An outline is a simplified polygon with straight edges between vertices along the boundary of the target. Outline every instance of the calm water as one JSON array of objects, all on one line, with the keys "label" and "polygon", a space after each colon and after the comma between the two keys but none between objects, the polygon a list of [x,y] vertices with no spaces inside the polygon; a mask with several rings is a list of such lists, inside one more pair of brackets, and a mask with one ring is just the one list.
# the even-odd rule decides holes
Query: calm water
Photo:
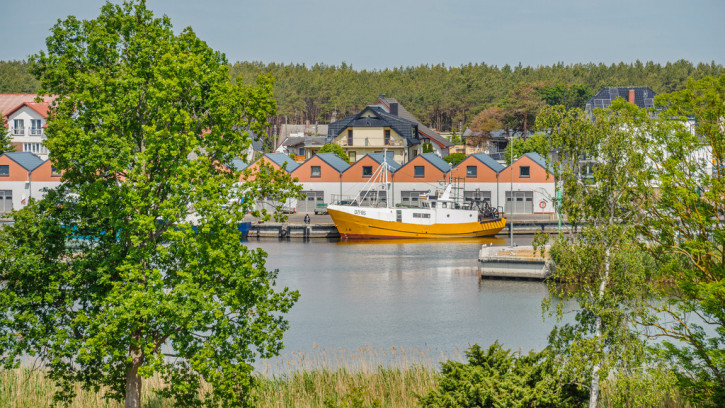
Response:
[{"label": "calm water", "polygon": [[525,350],[544,348],[547,336],[554,324],[553,318],[542,320],[541,303],[547,292],[545,284],[539,282],[519,281],[479,280],[478,252],[483,242],[504,245],[507,241],[500,239],[470,239],[451,241],[399,241],[295,242],[253,241],[248,244],[252,248],[262,247],[268,254],[268,266],[279,269],[278,285],[298,290],[302,296],[288,315],[291,327],[284,337],[285,349],[279,361],[317,353],[321,350],[400,349],[424,350],[429,356],[455,355],[475,343],[486,347],[498,339],[506,347]]}]

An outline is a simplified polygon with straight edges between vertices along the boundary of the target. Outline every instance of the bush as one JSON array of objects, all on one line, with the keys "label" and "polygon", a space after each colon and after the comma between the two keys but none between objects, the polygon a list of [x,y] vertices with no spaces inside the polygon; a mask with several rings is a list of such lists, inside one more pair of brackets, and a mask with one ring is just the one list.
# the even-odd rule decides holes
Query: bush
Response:
[{"label": "bush", "polygon": [[587,391],[565,382],[550,358],[548,349],[538,353],[531,352],[526,356],[506,350],[496,341],[486,352],[479,345],[474,345],[465,353],[468,359],[468,364],[449,361],[442,364],[442,378],[437,388],[421,398],[421,407],[510,407],[545,408],[571,407],[580,405],[587,400]]}]

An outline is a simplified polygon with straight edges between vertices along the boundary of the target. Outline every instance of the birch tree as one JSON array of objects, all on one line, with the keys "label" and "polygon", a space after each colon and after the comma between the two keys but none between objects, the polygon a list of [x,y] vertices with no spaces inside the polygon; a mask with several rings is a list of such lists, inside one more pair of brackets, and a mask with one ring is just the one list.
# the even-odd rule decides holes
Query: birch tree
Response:
[{"label": "birch tree", "polygon": [[[635,230],[639,206],[637,186],[645,166],[644,155],[637,149],[638,141],[647,131],[647,113],[619,99],[608,110],[596,110],[592,119],[579,109],[567,110],[562,107],[545,108],[537,121],[537,129],[549,129],[552,148],[557,154],[551,162],[551,171],[562,187],[563,197],[559,204],[561,211],[577,230],[556,237],[550,250],[555,267],[549,286],[550,296],[543,305],[550,310],[553,298],[576,300],[575,322],[555,328],[550,337],[550,343],[558,352],[560,362],[573,381],[589,389],[589,408],[597,407],[601,380],[613,372],[629,370],[637,366],[644,348],[632,325],[632,315],[639,312],[646,279],[644,264],[646,259],[638,249]],[[558,317],[563,317],[562,301],[554,308]]]}]

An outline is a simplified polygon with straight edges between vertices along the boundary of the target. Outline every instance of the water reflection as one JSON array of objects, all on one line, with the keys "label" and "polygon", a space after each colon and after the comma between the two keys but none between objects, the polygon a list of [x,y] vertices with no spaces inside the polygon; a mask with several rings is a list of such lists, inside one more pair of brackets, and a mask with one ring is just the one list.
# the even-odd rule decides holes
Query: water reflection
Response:
[{"label": "water reflection", "polygon": [[262,247],[268,254],[268,267],[280,269],[277,284],[299,290],[302,297],[289,314],[291,328],[285,335],[285,349],[282,359],[294,357],[291,353],[312,353],[319,348],[357,350],[366,347],[377,350],[395,347],[416,350],[428,350],[433,355],[449,355],[476,343],[486,346],[499,339],[506,347],[526,350],[544,348],[548,334],[553,325],[553,320],[542,321],[541,302],[547,292],[542,282],[481,280],[477,258],[482,243],[502,245],[502,239],[481,238],[456,240],[391,240],[327,242],[323,241],[293,242],[251,241],[249,247]]}]

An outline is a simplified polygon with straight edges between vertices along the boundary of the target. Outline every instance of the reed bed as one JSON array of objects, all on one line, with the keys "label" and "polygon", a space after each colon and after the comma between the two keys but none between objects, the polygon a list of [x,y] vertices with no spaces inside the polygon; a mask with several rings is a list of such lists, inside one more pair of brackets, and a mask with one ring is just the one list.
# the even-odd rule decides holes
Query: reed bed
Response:
[{"label": "reed bed", "polygon": [[315,407],[359,406],[414,407],[418,402],[418,395],[423,395],[437,386],[440,377],[439,362],[454,359],[463,362],[463,354],[458,350],[452,355],[436,353],[429,349],[384,348],[378,349],[367,346],[355,350],[319,348],[315,345],[310,353],[295,352],[273,365],[266,365],[260,372],[260,383],[257,389],[260,407]]}]

